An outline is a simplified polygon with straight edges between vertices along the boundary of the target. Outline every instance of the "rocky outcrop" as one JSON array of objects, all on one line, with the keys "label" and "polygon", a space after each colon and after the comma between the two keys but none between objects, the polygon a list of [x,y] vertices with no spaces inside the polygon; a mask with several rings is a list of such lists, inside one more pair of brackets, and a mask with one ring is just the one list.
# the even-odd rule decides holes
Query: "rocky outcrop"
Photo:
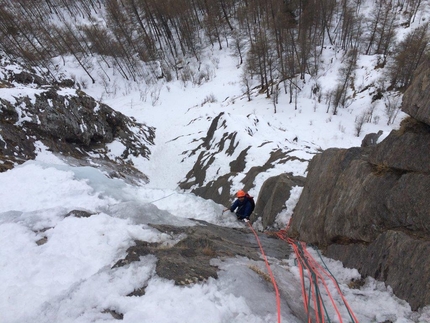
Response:
[{"label": "rocky outcrop", "polygon": [[430,250],[430,109],[430,83],[428,82],[429,70],[419,74],[405,95],[402,109],[411,115],[401,123],[400,129],[391,132],[389,136],[376,146],[364,148],[338,149],[329,149],[315,156],[309,164],[308,173],[303,191],[294,211],[289,232],[290,236],[319,246],[328,257],[340,260],[347,266],[357,268],[363,276],[369,275],[390,285],[397,296],[408,301],[414,310],[430,304],[430,260],[427,256]]},{"label": "rocky outcrop", "polygon": [[[302,194],[296,206],[289,231],[290,235],[300,240],[317,245],[324,250],[327,256],[343,261],[346,266],[357,268],[364,275],[370,275],[389,284],[396,295],[408,301],[414,309],[430,304],[430,290],[426,283],[430,280],[430,271],[422,269],[430,267],[430,259],[421,255],[428,255],[430,244],[429,208],[430,184],[429,168],[430,162],[430,127],[421,123],[412,129],[407,129],[405,124],[401,130],[394,131],[380,144],[373,148],[329,149],[313,158],[309,165],[309,171]],[[417,150],[417,143],[427,143]]]},{"label": "rocky outcrop", "polygon": [[[175,285],[190,285],[205,281],[211,277],[216,279],[220,270],[213,261],[223,261],[233,257],[244,257],[249,265],[243,269],[252,271],[262,277],[262,281],[267,283],[268,287],[272,288],[272,281],[265,272],[265,267],[258,268],[257,264],[262,265],[260,250],[256,239],[251,231],[245,225],[243,229],[222,227],[202,221],[197,221],[195,226],[187,227],[164,225],[150,225],[156,229],[180,240],[177,244],[169,246],[164,244],[150,243],[143,241],[135,241],[135,246],[128,248],[126,257],[117,262],[114,267],[124,266],[134,261],[138,261],[145,255],[155,255],[157,259],[156,274],[160,277],[175,281]],[[288,284],[279,283],[278,288],[283,302],[282,306],[288,307],[289,311],[301,321],[307,321],[307,314],[304,310],[300,294],[301,287],[298,281],[290,271],[278,265],[279,261],[288,257],[292,250],[284,241],[273,238],[263,233],[256,233],[264,247],[266,255],[271,258],[271,265],[276,275],[283,277]],[[142,286],[134,291],[130,296],[142,296],[145,292],[146,286]]]},{"label": "rocky outcrop", "polygon": [[[202,221],[197,221],[198,225],[190,227],[180,227],[168,225],[150,225],[159,231],[182,238],[180,242],[169,247],[160,245],[156,243],[151,243],[136,241],[136,245],[128,249],[126,258],[119,261],[115,266],[122,266],[134,261],[138,261],[140,257],[149,254],[155,255],[159,261],[155,272],[161,277],[174,280],[176,284],[183,285],[205,280],[211,277],[217,278],[218,269],[210,264],[210,259],[217,258],[242,256],[256,261],[261,259],[260,253],[256,239],[248,228],[238,229],[221,227]],[[287,258],[292,250],[284,241],[268,237],[269,236],[259,233],[259,237],[267,249],[267,254],[271,257],[280,259]]]},{"label": "rocky outcrop", "polygon": [[402,121],[401,128],[396,131],[392,131],[388,137],[378,145],[378,147],[369,151],[369,162],[375,165],[384,165],[390,168],[402,171],[409,172],[430,173],[429,155],[430,151],[429,131],[430,125],[420,122],[413,118],[408,118]]},{"label": "rocky outcrop", "polygon": [[[259,131],[257,125],[262,122],[254,115],[248,115],[247,120],[251,126],[238,133],[236,125],[230,129],[230,124],[233,123],[232,118],[226,113],[222,112],[212,120],[207,132],[199,141],[195,149],[184,152],[185,158],[191,158],[191,156],[197,156],[192,168],[179,184],[180,189],[188,190],[201,197],[212,200],[220,204],[227,206],[231,205],[235,192],[232,188],[234,182],[239,182],[242,189],[248,192],[255,187],[255,181],[258,176],[276,167],[277,164],[284,164],[298,161],[307,163],[307,159],[297,157],[296,149],[291,149],[286,146],[281,146],[277,142],[260,142],[252,136]],[[262,156],[266,156],[266,160],[259,165],[255,165],[254,157],[257,152]],[[275,215],[266,206],[265,213],[268,221],[273,223],[272,219]],[[315,147],[306,146],[306,151],[313,157]],[[265,194],[261,204],[267,204]],[[217,161],[221,157],[224,162],[220,165]],[[274,207],[273,212],[278,211],[280,207]],[[223,166],[228,162],[228,167]],[[257,200],[257,208],[260,203]]]},{"label": "rocky outcrop", "polygon": [[370,133],[366,134],[362,141],[361,146],[362,147],[367,147],[376,145],[380,136],[383,134],[383,131],[381,130],[377,132],[379,133]]},{"label": "rocky outcrop", "polygon": [[430,241],[426,238],[416,235],[412,232],[397,229],[385,231],[369,244],[364,244],[358,243],[345,245],[341,244],[333,244],[328,247],[326,251],[327,256],[340,260],[348,267],[355,268],[360,272],[363,277],[371,276],[381,281],[392,287],[394,293],[399,297],[406,300],[414,310],[430,304],[429,292],[430,288],[429,277],[430,262],[427,255],[430,253]]},{"label": "rocky outcrop", "polygon": [[[251,222],[254,222],[261,217],[263,228],[272,227],[278,214],[286,208],[285,203],[290,197],[290,191],[295,186],[304,186],[305,178],[301,176],[295,176],[291,174],[283,174],[272,177],[265,181],[259,192],[258,197],[254,196],[254,201],[257,203],[255,209],[250,218]],[[198,187],[192,190],[193,193],[204,198],[209,199],[226,206],[230,206],[232,201],[231,180],[237,173],[230,173],[219,177],[204,186]],[[243,189],[247,191],[254,187],[254,181],[256,176],[268,169],[270,164],[267,164],[261,167],[253,167],[247,174],[242,182],[244,184]],[[181,189],[187,186],[182,184]],[[193,167],[197,168],[198,163]]]},{"label": "rocky outcrop", "polygon": [[[142,181],[148,179],[133,167],[130,156],[140,156],[148,158],[150,153],[149,146],[153,145],[154,129],[143,124],[138,123],[104,104],[98,102],[80,90],[62,87],[55,85],[47,86],[41,77],[25,72],[16,75],[12,73],[2,82],[1,91],[10,99],[0,99],[0,171],[6,170],[29,159],[34,159],[41,143],[50,150],[62,156],[72,157],[80,161],[80,165],[107,165],[118,177],[121,172],[131,174]],[[17,93],[13,89],[19,84],[25,86],[31,83],[33,96],[15,96],[7,95],[10,88],[10,93]],[[109,144],[116,141],[122,150],[118,153],[110,151]],[[118,165],[123,170],[114,170]]]},{"label": "rocky outcrop", "polygon": [[305,178],[300,176],[295,176],[292,174],[282,174],[270,178],[265,181],[262,186],[258,198],[258,202],[254,211],[250,218],[251,222],[255,222],[260,217],[261,217],[263,228],[272,227],[278,214],[286,208],[285,203],[290,197],[291,189],[295,186],[304,187]]},{"label": "rocky outcrop", "polygon": [[406,91],[403,98],[402,110],[416,119],[426,124],[430,124],[430,91],[429,93],[430,85],[430,59],[426,59],[417,69],[417,72],[411,85]]}]

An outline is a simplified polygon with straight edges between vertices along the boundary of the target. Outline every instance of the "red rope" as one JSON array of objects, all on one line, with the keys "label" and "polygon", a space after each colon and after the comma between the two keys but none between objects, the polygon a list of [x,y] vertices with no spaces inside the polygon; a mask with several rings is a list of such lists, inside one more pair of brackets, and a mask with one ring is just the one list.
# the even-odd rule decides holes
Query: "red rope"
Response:
[{"label": "red rope", "polygon": [[[334,277],[325,270],[312,256],[307,250],[306,244],[303,242],[299,242],[288,237],[287,233],[290,223],[288,223],[286,229],[281,230],[276,233],[276,236],[280,239],[290,244],[296,256],[302,285],[302,295],[306,314],[308,318],[308,323],[311,323],[311,317],[309,314],[309,302],[312,301],[314,308],[316,320],[316,323],[325,323],[325,315],[320,311],[318,314],[318,309],[324,308],[323,300],[319,292],[319,284],[323,285],[334,309],[338,317],[340,323],[343,322],[340,312],[330,292],[327,284],[325,280],[324,275],[330,278],[334,284],[348,311],[355,323],[359,323],[351,309],[340,289]],[[275,290],[278,316],[278,323],[281,323],[280,304],[280,300],[279,291],[277,285],[260,240],[260,239],[249,221],[248,224],[254,235],[260,248],[263,257]],[[310,289],[311,292],[310,299],[306,293],[304,270],[305,268],[307,271],[307,277],[310,283]],[[302,252],[300,252],[298,245],[299,243]]]},{"label": "red rope", "polygon": [[[333,307],[336,312],[340,323],[343,323],[340,312],[330,292],[324,277],[324,275],[330,278],[334,284],[348,311],[355,323],[359,323],[352,310],[341,291],[334,277],[325,270],[312,256],[307,250],[305,242],[299,242],[287,237],[287,228],[276,233],[278,238],[290,244],[293,249],[298,261],[298,265],[302,283],[302,295],[304,303],[305,311],[308,316],[308,322],[310,323],[310,320],[308,304],[309,300],[306,294],[305,289],[303,273],[303,264],[308,272],[308,278],[311,285],[312,299],[315,307],[314,310],[317,311],[315,289],[312,283],[311,271],[316,275],[316,279],[315,283],[318,283],[318,278],[323,285],[329,297]],[[297,243],[300,243],[303,253],[300,252]],[[319,316],[317,313],[316,318],[317,322],[320,322]],[[319,299],[320,307],[322,304],[322,298]],[[321,322],[325,322],[323,315]],[[289,227],[289,223],[287,227]]]},{"label": "red rope", "polygon": [[[304,282],[303,269],[302,263],[303,262],[299,261],[296,263],[298,264],[301,281],[302,291],[302,297],[304,305],[305,312],[308,318],[308,323],[310,323],[310,318],[309,314],[308,301],[309,301],[306,293],[305,280]],[[300,257],[300,255],[295,244],[291,244],[292,247],[296,255],[296,257]],[[279,237],[283,240],[285,241],[287,240],[283,238],[285,237]]]},{"label": "red rope", "polygon": [[321,268],[319,265],[306,249],[306,245],[303,243],[301,243],[304,254],[308,261],[310,265],[309,271],[310,270],[315,273],[317,278],[316,278],[317,280],[319,276],[321,282],[325,288],[327,292],[329,298],[336,312],[339,319],[339,322],[342,323],[343,321],[339,310],[333,298],[325,281],[323,276],[321,274],[318,269]]},{"label": "red rope", "polygon": [[280,304],[280,298],[278,288],[273,274],[264,251],[260,240],[257,234],[252,226],[250,222],[247,222],[250,228],[254,234],[261,251],[263,257],[273,285],[275,290],[276,295],[277,309],[277,313],[278,323],[282,322],[281,321]]},{"label": "red rope", "polygon": [[330,297],[332,303],[338,315],[340,322],[342,323],[342,320],[340,316],[340,312],[338,310],[337,305],[336,307],[332,297],[328,290],[328,287],[321,273],[321,272],[331,279],[337,290],[345,305],[346,306],[355,322],[359,322],[358,321],[340,289],[339,286],[332,275],[331,275],[316,261],[315,260],[306,249],[304,249],[306,254],[310,260],[312,258],[312,262],[316,270],[315,271],[321,279]]}]

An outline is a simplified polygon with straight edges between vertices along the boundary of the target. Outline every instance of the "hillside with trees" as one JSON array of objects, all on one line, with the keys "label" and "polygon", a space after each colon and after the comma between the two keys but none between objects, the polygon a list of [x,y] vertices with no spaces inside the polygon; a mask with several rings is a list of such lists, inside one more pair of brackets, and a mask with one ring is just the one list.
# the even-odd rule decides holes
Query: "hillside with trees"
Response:
[{"label": "hillside with trees", "polygon": [[[216,0],[212,1],[202,0],[71,0],[2,0],[0,11],[0,49],[10,58],[18,59],[58,81],[60,77],[56,72],[59,64],[53,58],[64,58],[71,55],[86,72],[93,82],[100,77],[107,84],[110,80],[106,69],[113,68],[126,79],[153,84],[160,78],[167,80],[178,79],[198,84],[204,82],[209,76],[202,65],[202,57],[207,48],[229,48],[243,70],[243,86],[249,94],[251,87],[257,86],[276,101],[276,97],[282,89],[290,95],[290,103],[294,100],[295,92],[301,90],[296,81],[306,76],[315,77],[327,62],[324,54],[327,50],[337,53],[337,59],[342,61],[337,83],[331,93],[320,93],[320,100],[326,100],[335,115],[339,108],[347,106],[355,90],[354,77],[358,56],[363,55],[378,55],[378,68],[385,68],[385,82],[377,85],[375,100],[386,90],[405,90],[410,83],[414,70],[427,57],[429,38],[428,23],[420,13],[429,4],[421,0],[372,1],[350,0]],[[407,28],[418,20],[420,25],[413,29]],[[397,38],[398,33],[406,34]],[[319,89],[316,83],[315,92]]]}]

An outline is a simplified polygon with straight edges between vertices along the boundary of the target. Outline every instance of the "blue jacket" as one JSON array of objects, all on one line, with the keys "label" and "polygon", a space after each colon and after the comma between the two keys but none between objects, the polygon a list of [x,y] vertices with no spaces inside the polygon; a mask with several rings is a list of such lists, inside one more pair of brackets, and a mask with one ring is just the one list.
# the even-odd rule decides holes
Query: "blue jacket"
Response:
[{"label": "blue jacket", "polygon": [[251,215],[252,211],[252,206],[251,202],[249,198],[245,196],[244,200],[242,202],[238,199],[236,199],[230,208],[230,211],[233,212],[237,209],[236,214],[239,220],[240,219],[247,218]]}]

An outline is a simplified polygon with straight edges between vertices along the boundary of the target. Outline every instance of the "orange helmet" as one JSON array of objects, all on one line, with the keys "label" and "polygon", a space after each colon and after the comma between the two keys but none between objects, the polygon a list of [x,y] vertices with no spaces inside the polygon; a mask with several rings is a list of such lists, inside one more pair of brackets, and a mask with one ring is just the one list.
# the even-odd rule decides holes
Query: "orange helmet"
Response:
[{"label": "orange helmet", "polygon": [[238,198],[243,197],[245,197],[246,194],[243,190],[239,190],[236,195]]}]

